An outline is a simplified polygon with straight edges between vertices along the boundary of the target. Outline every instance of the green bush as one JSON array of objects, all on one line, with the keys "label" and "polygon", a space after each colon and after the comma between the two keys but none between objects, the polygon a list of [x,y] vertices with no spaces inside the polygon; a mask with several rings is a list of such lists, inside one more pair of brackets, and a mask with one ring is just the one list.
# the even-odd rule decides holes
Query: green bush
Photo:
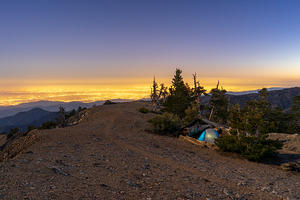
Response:
[{"label": "green bush", "polygon": [[269,158],[271,158],[277,155],[277,150],[282,148],[283,144],[282,142],[268,139],[264,136],[265,137],[259,137],[251,136],[251,137],[232,135],[224,135],[216,139],[215,143],[222,151],[227,152],[231,152],[240,154],[247,159],[251,161],[259,162]]},{"label": "green bush", "polygon": [[118,104],[109,100],[106,100],[104,104],[102,105],[107,105]]},{"label": "green bush", "polygon": [[88,109],[84,107],[82,108],[80,105],[77,110],[77,113],[79,113],[84,110]]},{"label": "green bush", "polygon": [[14,128],[12,129],[11,129],[9,133],[6,135],[7,139],[11,138],[13,136],[21,130],[18,128]]},{"label": "green bush", "polygon": [[40,131],[42,129],[51,129],[56,127],[57,125],[55,122],[49,121],[44,123],[39,127]]},{"label": "green bush", "polygon": [[199,112],[196,105],[192,105],[192,106],[186,109],[185,112],[184,122],[185,124],[186,125],[192,122],[196,119],[198,118],[199,114]]},{"label": "green bush", "polygon": [[230,128],[230,134],[233,135],[238,135],[238,129],[236,129],[232,128],[231,130]]},{"label": "green bush", "polygon": [[163,134],[169,134],[177,136],[177,132],[181,127],[182,122],[178,116],[171,113],[168,113],[166,112],[161,115],[159,115],[153,118],[148,121],[152,126],[152,128],[153,132]]},{"label": "green bush", "polygon": [[27,128],[26,134],[35,129],[36,128],[32,125],[29,125]]},{"label": "green bush", "polygon": [[68,114],[67,112],[66,117],[67,119],[73,117],[71,116],[75,116],[77,112],[76,111],[74,108],[73,110],[71,110]]},{"label": "green bush", "polygon": [[146,114],[150,112],[147,108],[143,107],[141,107],[141,109],[140,107],[138,111],[144,114]]}]

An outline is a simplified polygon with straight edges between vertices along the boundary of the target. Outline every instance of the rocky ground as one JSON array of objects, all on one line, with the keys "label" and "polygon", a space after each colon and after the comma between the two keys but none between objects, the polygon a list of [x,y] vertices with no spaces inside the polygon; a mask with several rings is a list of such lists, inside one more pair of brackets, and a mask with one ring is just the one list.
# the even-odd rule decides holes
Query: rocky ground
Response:
[{"label": "rocky ground", "polygon": [[95,107],[89,110],[85,118],[77,125],[65,128],[40,131],[36,132],[37,137],[35,143],[27,148],[23,153],[12,159],[0,163],[0,199],[7,199],[156,199],[289,199],[300,199],[300,173],[283,171],[279,166],[271,164],[260,164],[248,161],[236,156],[223,155],[213,150],[195,145],[175,138],[151,134],[144,130],[148,128],[147,120],[151,118],[154,114],[143,114],[136,111],[145,104],[135,102]]},{"label": "rocky ground", "polygon": [[283,149],[284,151],[288,151],[295,152],[300,154],[300,135],[298,134],[290,134],[276,133],[273,133],[269,134],[269,136],[270,139],[276,140],[276,139],[284,142],[284,146]]}]

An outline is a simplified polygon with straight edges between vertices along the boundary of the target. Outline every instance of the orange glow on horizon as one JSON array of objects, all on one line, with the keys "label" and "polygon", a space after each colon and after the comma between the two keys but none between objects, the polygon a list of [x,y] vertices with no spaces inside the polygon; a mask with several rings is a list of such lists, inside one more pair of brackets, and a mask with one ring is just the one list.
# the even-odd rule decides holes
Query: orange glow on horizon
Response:
[{"label": "orange glow on horizon", "polygon": [[[134,100],[144,98],[148,98],[150,93],[150,89],[152,82],[152,78],[149,77],[145,78],[137,78],[115,79],[117,78],[97,80],[96,79],[82,80],[74,80],[76,79],[67,80],[0,80],[0,106],[16,105],[22,103],[44,100],[55,101],[62,101],[66,102],[75,101],[90,102],[111,99],[130,99]],[[199,80],[201,85],[203,85],[208,91],[216,86],[217,81],[220,80],[220,85],[228,91],[242,91],[253,90],[265,87],[292,87],[300,83],[300,79],[270,79],[272,78],[265,79],[256,77],[254,78],[223,78],[211,77],[201,78],[200,76]],[[157,77],[156,79],[159,84],[164,82],[167,86],[171,84],[171,78],[161,78]],[[186,82],[187,82],[192,86],[192,80],[184,77]]]}]

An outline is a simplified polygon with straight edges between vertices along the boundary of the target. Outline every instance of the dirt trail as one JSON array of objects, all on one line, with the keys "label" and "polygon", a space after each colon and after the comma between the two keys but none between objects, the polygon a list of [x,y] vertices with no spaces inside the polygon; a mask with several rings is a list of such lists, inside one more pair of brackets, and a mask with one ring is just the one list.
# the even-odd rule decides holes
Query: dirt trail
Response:
[{"label": "dirt trail", "polygon": [[299,174],[281,171],[275,166],[253,163],[239,158],[225,157],[211,150],[186,143],[175,138],[156,135],[144,131],[148,126],[147,121],[154,115],[140,113],[136,110],[145,104],[136,102],[113,105],[100,106],[90,110],[86,119],[79,124],[71,127],[41,131],[39,141],[33,145],[23,154],[9,161],[0,163],[0,198],[5,199],[151,199],[281,199],[289,197],[291,199],[300,199],[300,178]]}]

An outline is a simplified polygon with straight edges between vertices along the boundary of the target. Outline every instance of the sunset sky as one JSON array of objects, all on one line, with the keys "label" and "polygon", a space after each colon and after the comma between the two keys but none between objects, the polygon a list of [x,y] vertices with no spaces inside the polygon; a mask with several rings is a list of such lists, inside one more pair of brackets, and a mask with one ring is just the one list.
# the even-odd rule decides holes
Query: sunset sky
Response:
[{"label": "sunset sky", "polygon": [[285,0],[235,1],[228,0],[186,1],[164,0],[157,1],[143,0],[109,0],[105,1],[97,0],[51,0],[25,0],[2,0],[0,4],[0,105],[14,105],[20,103],[40,100],[81,101],[91,101],[116,98],[136,99],[148,96],[154,74],[159,83],[163,82],[169,84],[176,67],[183,69],[185,81],[192,82],[192,73],[197,72],[201,83],[208,89],[216,85],[218,79],[222,86],[229,91],[241,91],[267,87],[285,87],[300,86],[300,1]]}]

